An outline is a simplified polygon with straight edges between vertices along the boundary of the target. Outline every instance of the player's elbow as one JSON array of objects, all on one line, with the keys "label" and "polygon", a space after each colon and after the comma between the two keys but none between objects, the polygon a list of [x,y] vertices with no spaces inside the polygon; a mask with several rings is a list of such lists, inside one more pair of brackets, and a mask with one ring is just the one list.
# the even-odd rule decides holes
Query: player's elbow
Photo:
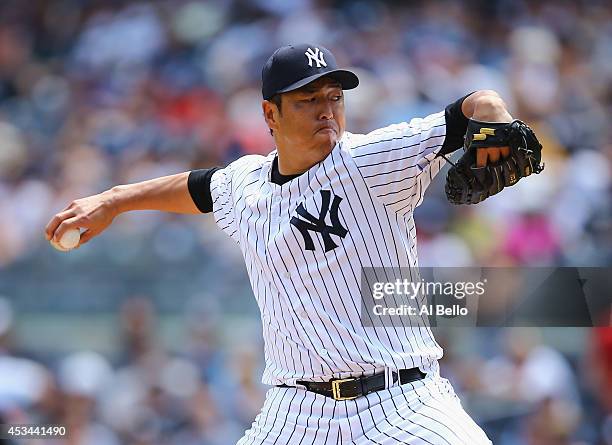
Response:
[{"label": "player's elbow", "polygon": [[499,93],[494,90],[481,90],[473,95],[473,99],[475,103],[484,106],[496,107],[500,106],[506,106],[502,98]]},{"label": "player's elbow", "polygon": [[488,96],[497,97],[501,98],[501,97],[497,91],[490,89],[486,89],[484,90],[480,90],[475,93],[475,95],[480,96],[486,97]]},{"label": "player's elbow", "polygon": [[466,117],[471,118],[474,114],[495,115],[501,114],[506,108],[506,104],[498,93],[494,90],[480,90],[468,96],[463,102],[462,107],[462,112]]},{"label": "player's elbow", "polygon": [[504,101],[494,90],[483,90],[483,93],[473,98],[473,115],[477,114],[483,116],[497,116],[504,113],[507,109],[506,103]]}]

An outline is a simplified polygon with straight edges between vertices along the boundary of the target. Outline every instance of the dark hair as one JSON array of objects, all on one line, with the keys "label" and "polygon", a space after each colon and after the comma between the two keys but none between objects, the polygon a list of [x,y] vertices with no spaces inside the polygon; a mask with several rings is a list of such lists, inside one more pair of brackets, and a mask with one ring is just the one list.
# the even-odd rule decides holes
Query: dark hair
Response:
[{"label": "dark hair", "polygon": [[[277,106],[280,115],[281,113],[282,115],[282,101],[281,94],[276,94],[270,98],[269,101],[273,103]],[[273,131],[274,130],[270,129],[270,134],[273,135]]]},{"label": "dark hair", "polygon": [[282,103],[281,94],[276,94],[270,98],[270,102],[274,103],[277,107],[279,111],[279,113],[282,113]]}]

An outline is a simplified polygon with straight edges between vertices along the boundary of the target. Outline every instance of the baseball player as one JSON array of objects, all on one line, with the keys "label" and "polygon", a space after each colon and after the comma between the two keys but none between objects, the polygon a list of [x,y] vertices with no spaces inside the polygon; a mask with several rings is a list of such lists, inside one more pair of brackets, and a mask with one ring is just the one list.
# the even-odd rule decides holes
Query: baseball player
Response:
[{"label": "baseball player", "polygon": [[[443,353],[426,322],[419,318],[398,319],[386,327],[365,327],[360,321],[360,281],[363,268],[406,269],[419,276],[413,210],[421,203],[426,188],[445,163],[445,155],[462,146],[469,125],[490,124],[472,138],[482,143],[467,168],[478,171],[510,161],[508,138],[492,141],[488,149],[486,138],[495,134],[495,125],[508,127],[513,120],[501,98],[494,91],[478,91],[460,99],[437,113],[384,127],[364,135],[345,132],[345,108],[343,91],[358,87],[358,77],[350,71],[338,68],[333,53],[320,45],[304,44],[281,47],[270,56],[262,71],[263,114],[277,147],[268,156],[247,155],[222,168],[202,169],[128,185],[120,185],[95,196],[78,199],[52,218],[46,228],[46,238],[57,241],[68,228],[84,228],[81,245],[102,232],[121,212],[149,209],[181,213],[212,213],[218,226],[240,246],[262,318],[265,358],[264,384],[271,385],[262,410],[238,444],[266,444],[489,444],[489,439],[466,413],[448,381],[440,376],[438,362]],[[486,177],[465,173],[457,163],[454,179],[446,188],[452,202],[475,202],[504,188],[494,170]]]}]

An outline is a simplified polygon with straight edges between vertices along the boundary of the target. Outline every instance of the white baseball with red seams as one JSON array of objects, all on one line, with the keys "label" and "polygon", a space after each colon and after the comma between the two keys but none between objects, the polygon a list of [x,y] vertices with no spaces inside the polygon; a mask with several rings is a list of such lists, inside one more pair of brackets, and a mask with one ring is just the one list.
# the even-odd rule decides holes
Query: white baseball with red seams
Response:
[{"label": "white baseball with red seams", "polygon": [[50,242],[52,246],[58,250],[63,251],[67,251],[71,250],[75,248],[79,245],[80,239],[81,234],[79,229],[69,229],[62,235],[61,239],[56,243],[52,238]]}]

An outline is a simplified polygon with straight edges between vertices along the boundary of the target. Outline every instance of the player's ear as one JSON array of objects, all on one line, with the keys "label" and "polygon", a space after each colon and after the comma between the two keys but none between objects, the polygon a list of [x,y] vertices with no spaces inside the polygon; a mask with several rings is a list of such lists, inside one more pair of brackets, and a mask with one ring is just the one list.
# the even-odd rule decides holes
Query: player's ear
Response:
[{"label": "player's ear", "polygon": [[276,105],[272,102],[267,100],[262,100],[262,110],[268,127],[272,130],[276,129],[278,126],[278,121],[279,111]]}]

